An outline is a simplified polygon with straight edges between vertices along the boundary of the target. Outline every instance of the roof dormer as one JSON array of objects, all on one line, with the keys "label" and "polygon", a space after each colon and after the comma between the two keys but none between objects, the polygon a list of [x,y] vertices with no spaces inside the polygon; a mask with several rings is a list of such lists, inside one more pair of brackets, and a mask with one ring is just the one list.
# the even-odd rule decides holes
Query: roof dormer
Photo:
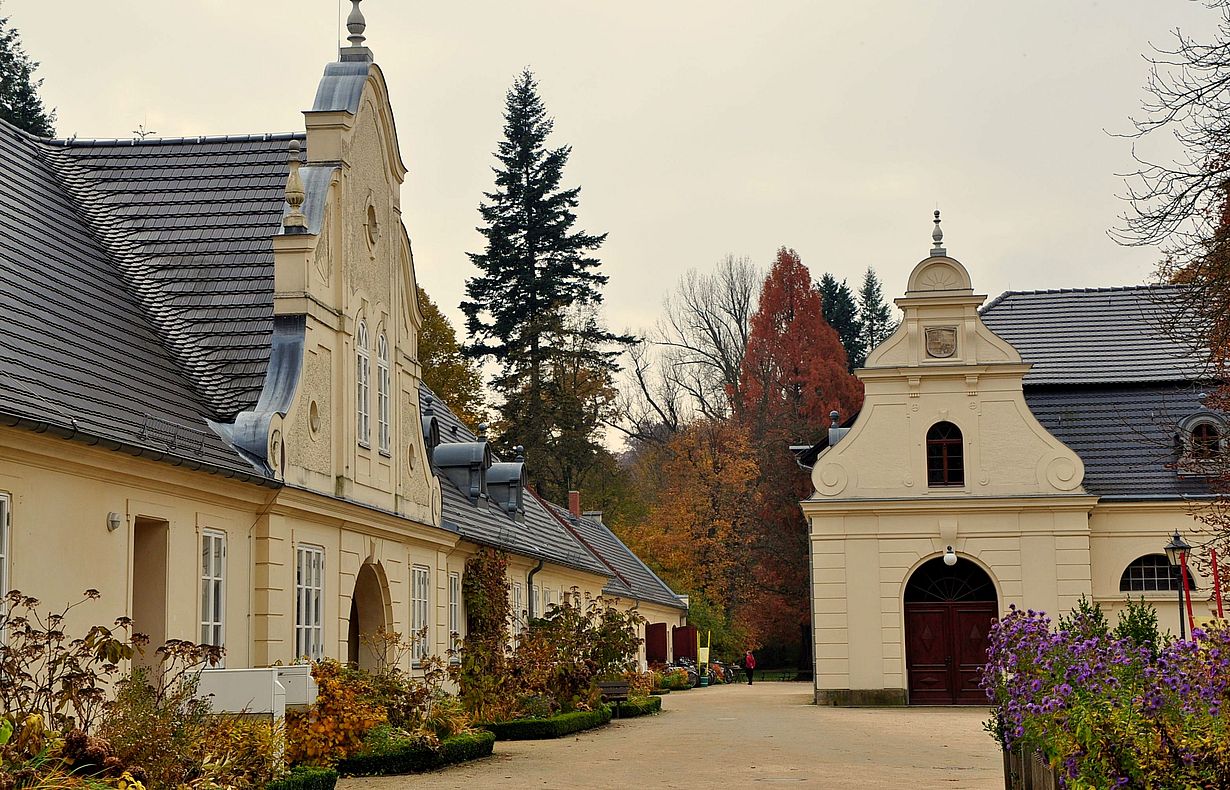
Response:
[{"label": "roof dormer", "polygon": [[492,465],[492,455],[488,442],[483,441],[449,443],[438,446],[433,453],[433,462],[470,500],[474,504],[481,498],[487,497],[487,473]]}]

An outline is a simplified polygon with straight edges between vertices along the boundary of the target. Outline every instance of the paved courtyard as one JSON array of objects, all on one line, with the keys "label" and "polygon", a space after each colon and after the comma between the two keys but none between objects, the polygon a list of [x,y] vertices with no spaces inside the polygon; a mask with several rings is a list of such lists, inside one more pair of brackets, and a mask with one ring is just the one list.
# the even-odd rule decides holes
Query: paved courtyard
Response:
[{"label": "paved courtyard", "polygon": [[723,788],[798,783],[823,788],[989,789],[1003,786],[1001,761],[993,741],[981,730],[986,708],[846,709],[820,708],[809,705],[810,685],[798,683],[763,683],[701,689],[665,696],[662,715],[611,723],[609,727],[554,741],[496,743],[496,755],[483,761],[420,776],[342,780],[340,790],[393,790],[400,787],[439,788],[539,787],[544,788]]}]

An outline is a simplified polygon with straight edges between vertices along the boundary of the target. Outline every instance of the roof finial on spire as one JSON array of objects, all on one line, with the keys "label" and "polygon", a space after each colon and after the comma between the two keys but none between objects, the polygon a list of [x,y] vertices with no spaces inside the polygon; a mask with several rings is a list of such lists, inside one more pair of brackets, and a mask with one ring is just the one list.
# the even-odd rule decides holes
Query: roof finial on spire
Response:
[{"label": "roof finial on spire", "polygon": [[933,246],[931,253],[931,257],[946,256],[946,250],[942,245],[944,235],[941,227],[940,210],[937,208],[934,212],[934,223],[935,227],[932,234]]},{"label": "roof finial on spire", "polygon": [[347,37],[352,47],[363,47],[365,40],[364,32],[366,25],[365,19],[360,8],[360,4],[361,0],[350,0],[352,3],[352,9],[347,18],[347,29],[351,35]]},{"label": "roof finial on spire", "polygon": [[292,138],[289,144],[289,170],[285,190],[285,197],[290,209],[283,219],[283,226],[287,233],[307,233],[307,223],[306,218],[301,208],[305,200],[306,195],[303,183],[299,174],[301,164],[300,160],[301,144],[297,138]]}]

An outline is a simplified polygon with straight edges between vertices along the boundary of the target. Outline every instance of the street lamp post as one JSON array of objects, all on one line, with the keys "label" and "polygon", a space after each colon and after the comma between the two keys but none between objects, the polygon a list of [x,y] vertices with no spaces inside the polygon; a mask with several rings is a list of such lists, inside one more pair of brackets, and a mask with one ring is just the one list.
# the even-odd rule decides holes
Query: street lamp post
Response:
[{"label": "street lamp post", "polygon": [[1184,574],[1183,567],[1186,563],[1186,558],[1192,547],[1184,541],[1177,528],[1173,534],[1170,541],[1164,548],[1169,564],[1178,569],[1179,582],[1178,586],[1179,600],[1180,640],[1186,639],[1186,622],[1183,578]]}]

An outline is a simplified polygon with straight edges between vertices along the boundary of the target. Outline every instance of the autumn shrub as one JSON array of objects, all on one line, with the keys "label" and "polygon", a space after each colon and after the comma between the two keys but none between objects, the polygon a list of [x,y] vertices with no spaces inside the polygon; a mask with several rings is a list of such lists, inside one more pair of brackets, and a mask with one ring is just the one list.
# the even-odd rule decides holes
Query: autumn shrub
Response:
[{"label": "autumn shrub", "polygon": [[992,627],[983,684],[994,707],[987,728],[1005,749],[1039,751],[1059,772],[1062,785],[1071,788],[1195,788],[1230,787],[1230,629],[1194,630],[1192,640],[1177,640],[1160,647],[1150,644],[1147,632],[1140,642],[1106,633],[1105,622],[1089,607],[1064,620],[1065,627],[1054,628],[1043,612],[1012,610]]},{"label": "autumn shrub", "polygon": [[315,703],[304,711],[288,711],[286,718],[287,760],[293,764],[329,766],[360,751],[363,746],[363,738],[373,728],[387,720],[386,710],[373,701],[374,691],[366,679],[347,674],[336,660],[326,659],[314,664],[311,671],[319,689]]},{"label": "autumn shrub", "polygon": [[0,684],[0,711],[14,727],[31,715],[38,715],[43,723],[53,731],[66,732],[75,728],[89,730],[104,706],[110,689],[119,677],[121,663],[132,658],[148,641],[143,635],[131,635],[131,618],[117,618],[111,626],[93,625],[82,636],[74,637],[65,629],[71,611],[101,597],[97,589],[84,591],[82,599],[53,612],[43,611],[39,600],[14,590],[4,595],[0,611]]},{"label": "autumn shrub", "polygon": [[194,754],[200,766],[200,783],[220,788],[260,788],[271,782],[286,776],[287,772],[283,755],[285,751],[285,729],[282,723],[265,717],[253,717],[238,715],[212,716],[208,721],[203,741],[195,745]]},{"label": "autumn shrub", "polygon": [[477,721],[506,720],[516,715],[517,686],[512,677],[508,639],[510,626],[516,627],[510,605],[506,554],[485,546],[467,560],[462,582],[467,622],[467,634],[458,653],[458,662],[451,670],[465,708]]},{"label": "autumn shrub", "polygon": [[641,672],[634,670],[630,670],[624,673],[624,679],[629,683],[629,696],[633,699],[648,698],[652,690],[658,687],[658,673],[652,672]]}]

